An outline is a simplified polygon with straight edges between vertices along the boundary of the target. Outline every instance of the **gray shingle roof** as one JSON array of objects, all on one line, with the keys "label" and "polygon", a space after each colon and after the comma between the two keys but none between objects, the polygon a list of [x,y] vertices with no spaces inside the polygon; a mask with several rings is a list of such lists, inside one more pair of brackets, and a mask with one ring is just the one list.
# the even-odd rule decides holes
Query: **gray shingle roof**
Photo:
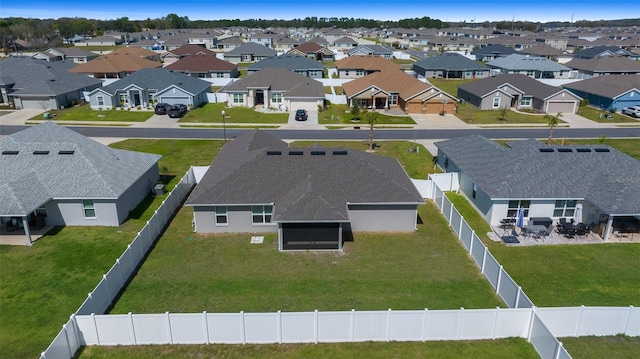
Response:
[{"label": "gray shingle roof", "polygon": [[[478,134],[439,142],[435,144],[455,165],[493,199],[579,199],[583,198],[593,203],[607,213],[621,215],[640,215],[640,161],[611,148],[601,145],[559,146],[549,146],[533,139],[510,143],[510,148],[504,148]],[[540,152],[540,148],[554,149],[554,152]],[[571,152],[559,152],[557,148],[568,148]],[[587,152],[577,152],[576,148],[591,149]],[[606,148],[608,152],[599,152],[594,149]]]},{"label": "gray shingle roof", "polygon": [[[161,156],[153,154],[114,149],[110,148],[83,136],[69,129],[50,122],[46,122],[0,139],[0,195],[0,215],[22,215],[30,213],[51,198],[118,198],[143,174],[156,164]],[[34,151],[49,151],[48,154],[34,154]],[[73,154],[59,154],[59,151],[73,151]],[[18,154],[6,154],[11,151]]]},{"label": "gray shingle roof", "polygon": [[248,71],[252,72],[267,68],[279,67],[287,69],[291,71],[313,70],[322,71],[324,66],[319,62],[310,58],[298,55],[284,54],[283,55],[267,58],[253,64],[248,67]]},{"label": "gray shingle roof", "polygon": [[490,55],[495,56],[505,56],[518,52],[514,49],[500,44],[494,44],[496,45],[491,45],[479,48],[472,51],[471,50],[471,54],[475,55],[488,56]]},{"label": "gray shingle roof", "polygon": [[524,92],[525,95],[530,95],[542,99],[562,91],[562,89],[557,87],[548,85],[522,74],[503,74],[477,80],[457,86],[463,90],[481,97],[491,93],[503,85],[508,84]]},{"label": "gray shingle roof", "polygon": [[133,84],[143,88],[150,89],[162,90],[174,85],[192,94],[198,94],[206,90],[211,88],[211,83],[179,72],[175,72],[160,68],[148,68],[139,70],[124,78],[114,82],[101,89],[113,95],[119,90]]},{"label": "gray shingle roof", "polygon": [[418,61],[413,64],[414,69],[422,69],[422,72],[429,70],[446,70],[450,71],[455,70],[463,71],[470,70],[488,70],[489,68],[485,65],[469,59],[462,55],[455,53],[448,52],[439,56],[423,59]]},{"label": "gray shingle roof", "polygon": [[226,53],[226,55],[236,55],[251,54],[255,56],[265,56],[269,57],[278,55],[276,51],[264,45],[259,44],[257,43],[249,42],[241,45],[233,49]]},{"label": "gray shingle roof", "polygon": [[230,84],[221,89],[222,92],[245,92],[249,88],[268,88],[272,91],[280,92],[284,92],[286,97],[325,98],[324,89],[322,83],[306,76],[295,73],[284,68],[267,68],[253,73]]},{"label": "gray shingle roof", "polygon": [[570,71],[570,68],[548,59],[541,57],[531,56],[520,54],[512,54],[505,57],[500,57],[488,62],[487,65],[493,67],[511,70],[522,70],[551,71]]},{"label": "gray shingle roof", "polygon": [[70,61],[60,62],[62,61],[52,62],[27,58],[11,57],[0,62],[0,72],[5,76],[10,76],[8,81],[13,83],[13,90],[12,94],[19,95],[36,95],[55,96],[71,92],[81,91],[87,88],[92,89],[97,85],[101,84],[100,80],[79,74],[68,72],[68,70],[77,65]]},{"label": "gray shingle roof", "polygon": [[[338,149],[315,146],[311,148],[287,148],[287,144],[261,131],[255,131],[235,139],[224,147],[187,201],[187,205],[274,204],[273,221],[293,222],[298,221],[348,221],[347,203],[407,203],[416,204],[424,202],[421,196],[397,160],[350,149]],[[269,151],[279,151],[280,155],[269,155]],[[336,155],[333,151],[343,151],[344,155]],[[290,154],[290,151],[297,151],[297,155]]]},{"label": "gray shingle roof", "polygon": [[607,76],[599,76],[584,80],[563,85],[563,87],[571,90],[575,90],[593,94],[613,99],[635,89],[640,92],[640,76],[636,75],[609,75]]}]

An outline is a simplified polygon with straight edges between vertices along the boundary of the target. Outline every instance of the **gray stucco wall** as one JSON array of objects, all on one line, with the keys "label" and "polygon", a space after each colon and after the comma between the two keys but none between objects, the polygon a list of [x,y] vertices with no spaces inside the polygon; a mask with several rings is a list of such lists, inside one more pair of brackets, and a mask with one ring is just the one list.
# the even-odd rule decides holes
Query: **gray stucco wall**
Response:
[{"label": "gray stucco wall", "polygon": [[[91,94],[89,97],[90,107],[93,109],[111,109],[112,107],[116,107],[114,103],[114,100],[112,96],[104,93],[102,92],[96,92],[98,93]],[[104,103],[101,107],[98,103],[98,96],[102,96],[104,100]]]},{"label": "gray stucco wall", "polygon": [[48,225],[69,226],[118,226],[120,223],[118,219],[118,213],[116,205],[116,200],[103,199],[99,200],[94,200],[95,218],[85,219],[83,211],[82,199],[63,199],[55,200],[55,199],[46,204],[47,212],[47,217],[46,222]]},{"label": "gray stucco wall", "polygon": [[214,206],[193,206],[195,226],[196,232],[203,233],[212,233],[233,232],[237,233],[268,232],[277,232],[277,224],[252,224],[252,217],[251,206],[227,206],[227,215],[228,223],[223,225],[216,225],[215,220],[215,215]]},{"label": "gray stucco wall", "polygon": [[481,188],[477,186],[475,198],[474,199],[473,192],[473,187],[474,183],[469,176],[461,172],[460,177],[460,189],[467,198],[472,204],[480,213],[486,221],[490,223],[491,219],[492,207],[493,203],[491,199]]},{"label": "gray stucco wall", "polygon": [[358,205],[352,204],[348,206],[351,225],[351,231],[355,232],[364,231],[413,231],[416,229],[417,213],[417,205]]},{"label": "gray stucco wall", "polygon": [[118,218],[119,224],[123,223],[128,217],[129,213],[137,207],[152,191],[154,186],[158,183],[159,175],[159,171],[157,165],[154,165],[129,188],[125,192],[125,193],[118,198],[117,202]]}]

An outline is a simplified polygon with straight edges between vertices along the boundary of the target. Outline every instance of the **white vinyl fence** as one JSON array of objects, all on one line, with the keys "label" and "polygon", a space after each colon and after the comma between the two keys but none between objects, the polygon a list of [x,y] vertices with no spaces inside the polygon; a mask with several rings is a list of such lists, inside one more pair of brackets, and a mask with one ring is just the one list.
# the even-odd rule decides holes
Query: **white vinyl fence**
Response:
[{"label": "white vinyl fence", "polygon": [[[120,257],[116,259],[115,263],[85,300],[74,315],[88,315],[94,313],[102,314],[109,308],[113,301],[139,266],[152,245],[164,230],[167,224],[173,215],[181,205],[183,201],[195,183],[195,178],[193,170],[189,169],[177,185],[167,196],[151,218],[137,235]],[[46,350],[41,354],[41,358],[71,358],[77,349],[84,345],[75,321],[73,315]]]}]

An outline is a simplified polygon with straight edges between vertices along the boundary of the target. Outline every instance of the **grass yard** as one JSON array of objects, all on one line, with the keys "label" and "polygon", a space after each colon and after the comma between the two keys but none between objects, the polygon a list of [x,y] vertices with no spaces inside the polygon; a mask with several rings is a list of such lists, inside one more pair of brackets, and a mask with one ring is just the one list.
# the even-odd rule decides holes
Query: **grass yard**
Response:
[{"label": "grass yard", "polygon": [[222,111],[225,110],[225,119],[226,123],[240,123],[244,124],[253,123],[276,124],[287,124],[289,113],[265,113],[257,111],[251,108],[241,107],[225,107],[226,103],[207,103],[188,112],[179,122],[184,123],[216,123],[223,124]]},{"label": "grass yard", "polygon": [[[478,124],[546,124],[547,120],[543,114],[529,114],[507,110],[504,114],[504,119],[502,111],[498,110],[481,110],[467,103],[463,103],[458,106],[456,116],[467,123]],[[567,122],[560,120],[557,122],[561,125]]]},{"label": "grass yard", "polygon": [[[89,104],[85,104],[80,106],[68,108],[60,110],[52,110],[46,111],[55,116],[50,119],[56,121],[89,121],[112,122],[143,122],[150,118],[154,113],[150,110],[141,111],[135,110],[125,111],[127,110],[94,110],[89,107]],[[44,119],[43,115],[38,115],[26,121]]]},{"label": "grass yard", "polygon": [[420,207],[420,217],[429,224],[421,224],[415,233],[395,233],[356,234],[354,241],[347,243],[343,252],[277,252],[277,234],[266,234],[264,245],[249,244],[250,234],[193,234],[191,225],[192,213],[190,208],[182,208],[176,217],[114,307],[112,313],[212,312],[255,312],[331,310],[374,310],[427,308],[431,309],[486,308],[503,306],[457,242],[432,203]]},{"label": "grass yard", "polygon": [[[581,116],[596,122],[603,123],[634,123],[640,125],[640,120],[631,117],[620,113],[611,113],[607,111],[604,111],[594,107],[588,106],[580,106],[578,110],[577,114]],[[612,117],[610,118],[606,118],[607,115]]]},{"label": "grass yard", "polygon": [[372,358],[396,359],[415,358],[466,358],[485,359],[539,358],[533,347],[525,339],[512,338],[506,339],[478,341],[408,342],[373,342],[329,344],[285,344],[247,345],[177,345],[171,346],[165,345],[143,346],[109,347],[85,347],[79,358],[85,359],[108,359],[149,358],[167,357],[174,358],[224,358],[228,359],[241,358],[271,358],[294,359],[334,358],[349,359]]},{"label": "grass yard", "polygon": [[559,339],[573,358],[580,359],[595,359],[606,358],[629,359],[634,359],[638,358],[640,351],[640,337],[615,336],[613,337],[600,337],[592,336],[590,337],[567,337]]},{"label": "grass yard", "polygon": [[451,95],[457,97],[458,90],[458,86],[470,82],[475,81],[475,79],[466,79],[462,80],[450,79],[436,79],[431,78],[427,80],[438,88]]},{"label": "grass yard", "polygon": [[[331,104],[323,111],[318,114],[318,118],[319,124],[332,125],[340,125],[338,124],[354,126],[368,126],[362,112],[359,116],[360,120],[361,121],[353,122],[354,116],[350,113],[350,109],[348,105]],[[380,113],[378,117],[378,125],[392,124],[399,125],[405,124],[414,125],[415,121],[409,116],[391,116]]]}]

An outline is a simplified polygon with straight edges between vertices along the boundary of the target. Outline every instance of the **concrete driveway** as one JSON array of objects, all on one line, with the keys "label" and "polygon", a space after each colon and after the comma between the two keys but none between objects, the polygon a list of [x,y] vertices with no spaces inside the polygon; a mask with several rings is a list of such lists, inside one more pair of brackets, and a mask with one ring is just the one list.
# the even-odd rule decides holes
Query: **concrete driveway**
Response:
[{"label": "concrete driveway", "polygon": [[319,125],[318,120],[318,111],[308,111],[308,119],[305,121],[295,121],[295,110],[289,113],[288,121],[287,125],[279,127],[282,129],[325,129],[325,126]]},{"label": "concrete driveway", "polygon": [[46,110],[36,109],[25,109],[21,110],[5,111],[10,113],[0,116],[0,124],[5,125],[25,125],[26,120],[39,115],[43,114]]}]

